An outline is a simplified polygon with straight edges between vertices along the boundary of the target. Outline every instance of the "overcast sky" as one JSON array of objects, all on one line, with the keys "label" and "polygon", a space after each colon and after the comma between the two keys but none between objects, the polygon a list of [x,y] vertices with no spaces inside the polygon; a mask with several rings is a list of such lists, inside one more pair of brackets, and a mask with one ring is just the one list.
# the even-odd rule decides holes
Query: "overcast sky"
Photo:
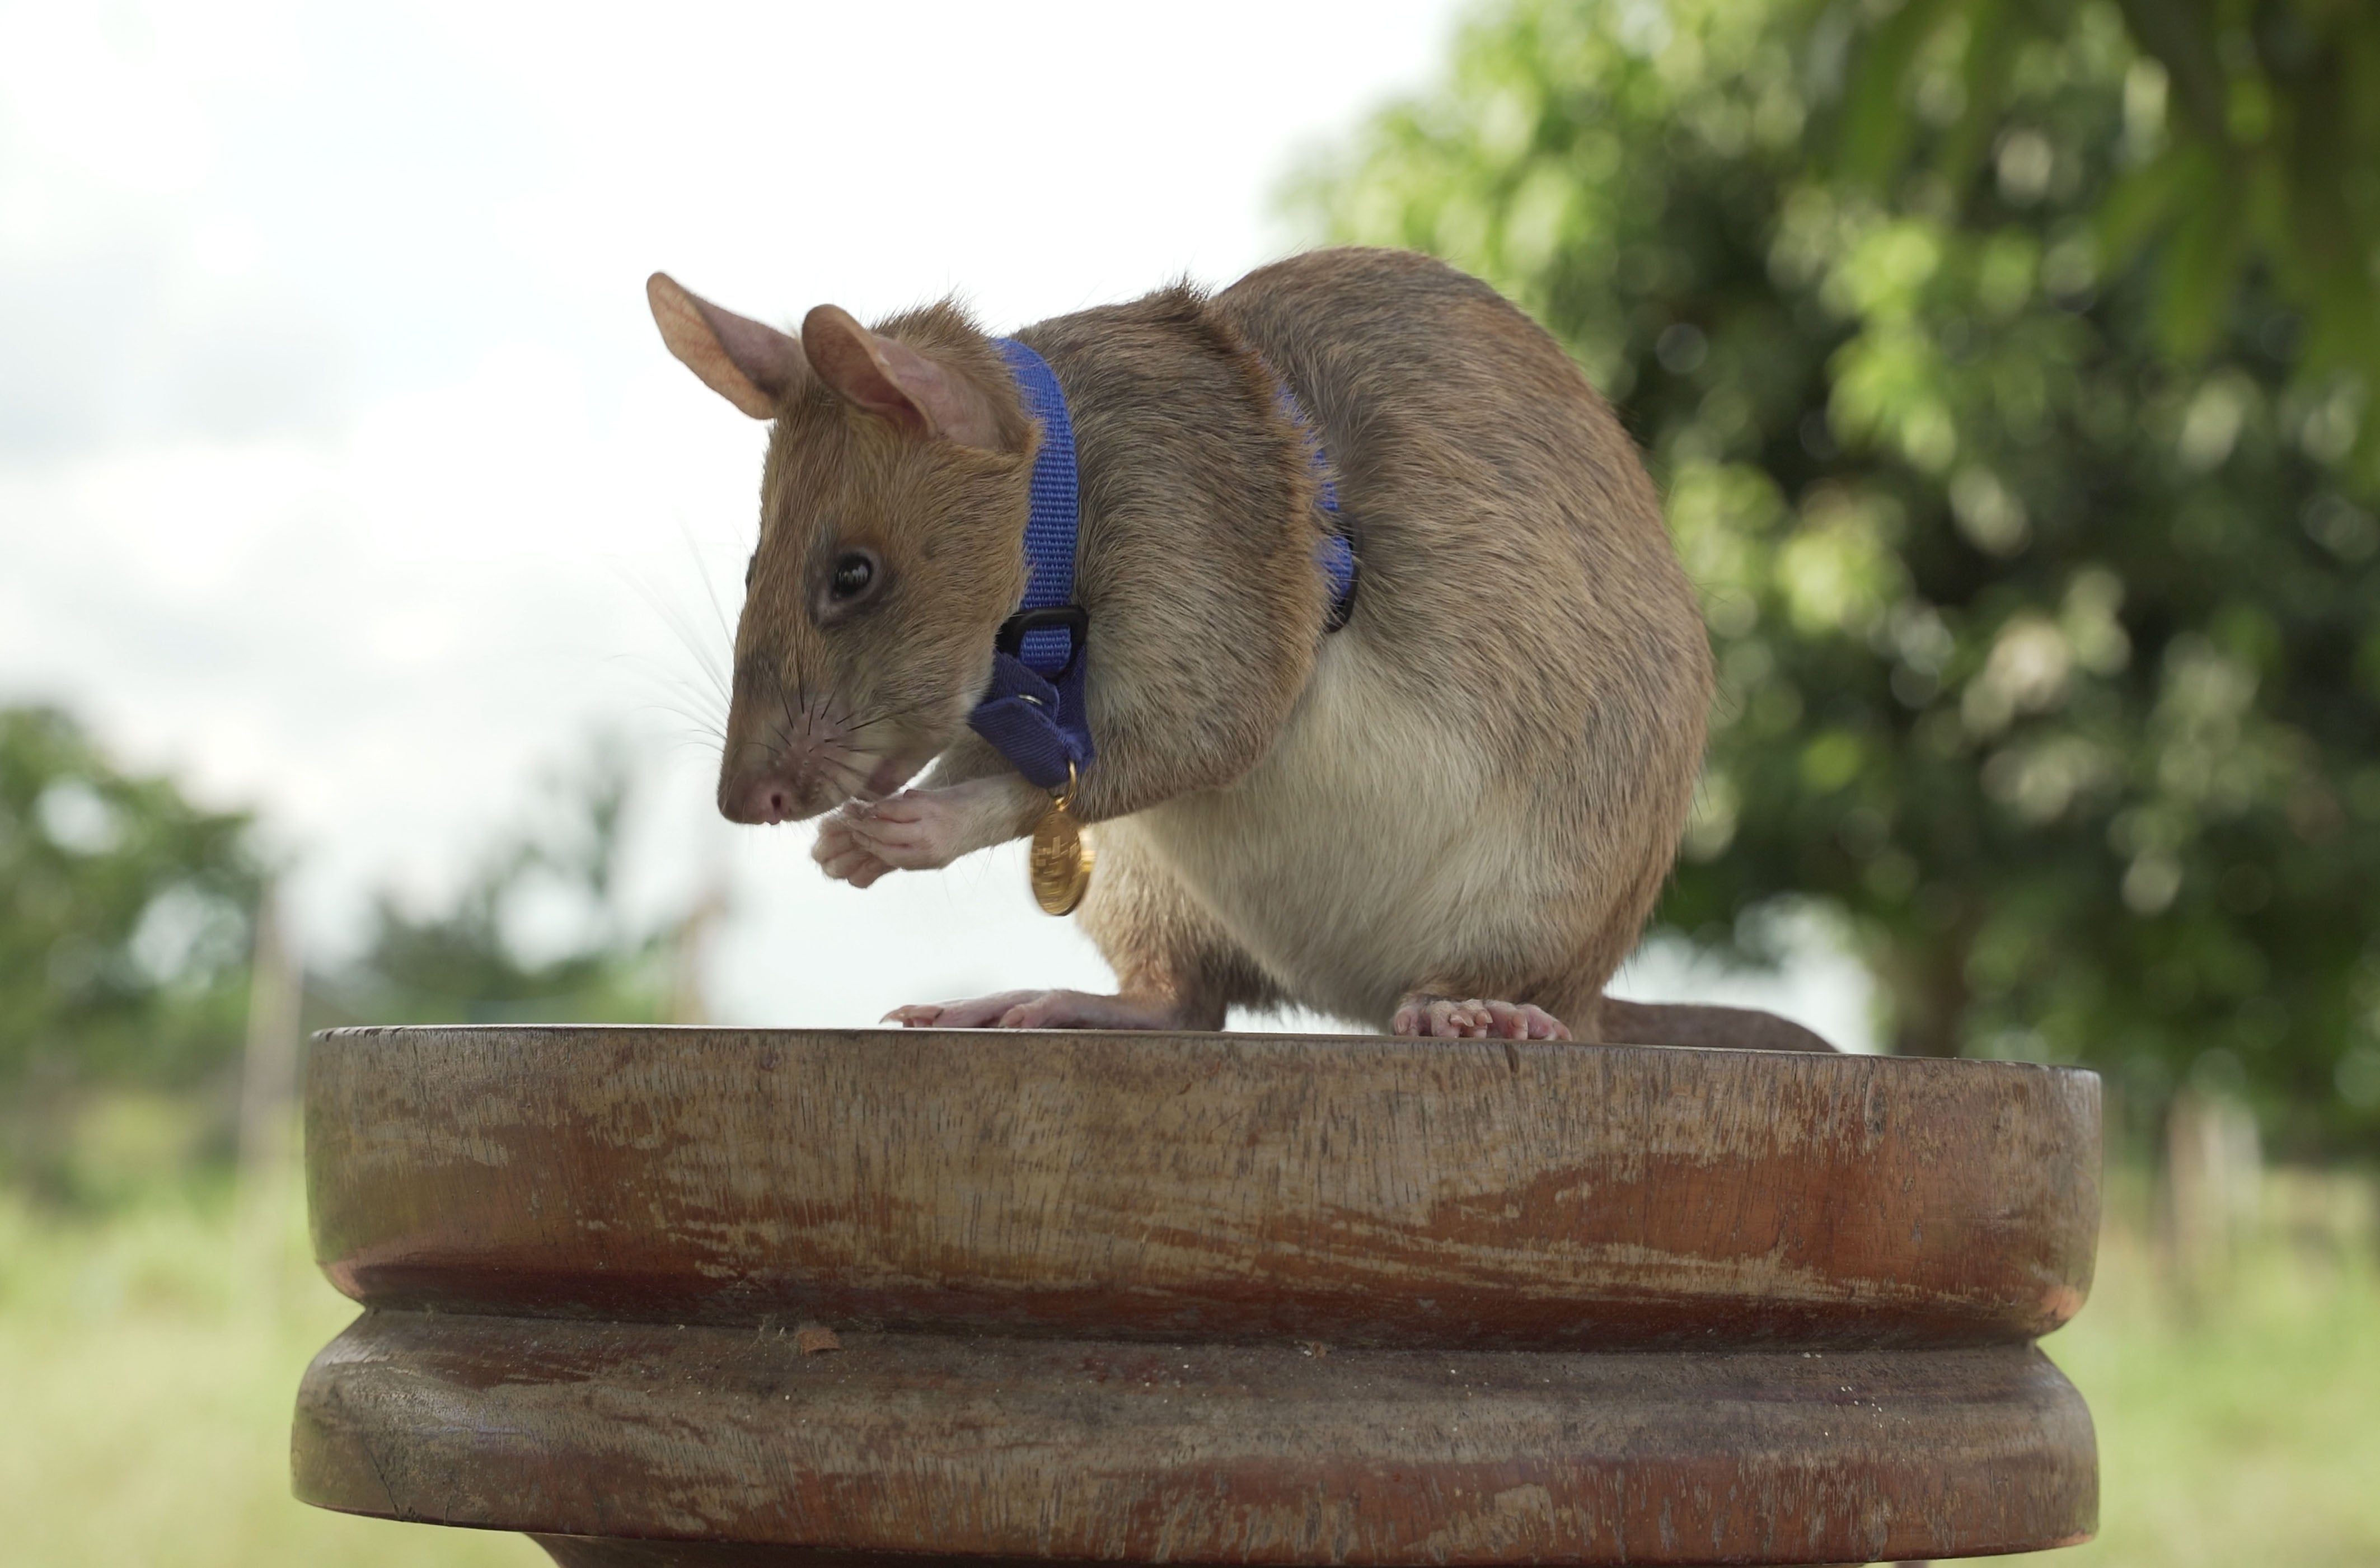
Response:
[{"label": "overcast sky", "polygon": [[[596,727],[627,735],[647,769],[636,883],[655,910],[723,880],[735,910],[710,965],[714,1009],[748,1021],[857,1024],[899,1003],[1004,985],[1109,983],[1086,942],[1032,909],[1013,849],[857,893],[824,882],[807,858],[808,829],[731,830],[710,808],[712,693],[750,544],[762,430],[703,390],[660,348],[640,288],[656,267],[743,312],[788,322],[826,300],[866,318],[956,290],[994,330],[1145,291],[1182,273],[1218,285],[1294,246],[1272,196],[1304,153],[1433,74],[1458,13],[1451,0],[1213,0],[1195,10],[1111,5],[565,6],[494,3],[89,5],[0,0],[0,699],[55,699],[84,716],[128,763],[176,769],[210,802],[259,806],[295,868],[290,892],[319,952],[350,942],[368,890],[392,884],[433,898]],[[1782,993],[1786,1008],[1840,1035],[1864,1032],[1842,974],[1818,966]],[[1637,990],[1719,983],[1655,965]]]}]

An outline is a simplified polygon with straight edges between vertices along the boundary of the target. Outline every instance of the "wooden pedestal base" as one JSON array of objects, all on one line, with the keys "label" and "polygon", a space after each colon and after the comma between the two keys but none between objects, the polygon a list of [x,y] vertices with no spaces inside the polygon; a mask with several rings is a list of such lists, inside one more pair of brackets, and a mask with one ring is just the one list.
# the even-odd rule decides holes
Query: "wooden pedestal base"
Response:
[{"label": "wooden pedestal base", "polygon": [[344,1033],[319,1045],[309,1110],[317,1248],[333,1278],[372,1308],[315,1359],[299,1394],[293,1464],[304,1501],[376,1516],[528,1532],[570,1568],[991,1568],[1059,1559],[1204,1563],[1824,1563],[2032,1550],[2084,1538],[2096,1524],[2095,1450],[2082,1401],[2030,1342],[2081,1305],[2096,1220],[2096,1080],[2046,1068],[1599,1047],[1251,1039],[442,1029]]},{"label": "wooden pedestal base", "polygon": [[[849,1333],[839,1352],[804,1355],[785,1333],[382,1312],[367,1316],[316,1359],[302,1393],[295,1458],[301,1498],[354,1513],[557,1535],[775,1544],[751,1562],[815,1562],[803,1542],[874,1551],[1145,1562],[1378,1564],[1453,1561],[1621,1563],[1832,1562],[1931,1553],[2006,1552],[2063,1544],[2088,1531],[2095,1495],[2092,1427],[2079,1396],[2038,1352],[2023,1345],[1925,1351],[1577,1353],[1360,1351]],[[700,1548],[556,1546],[563,1562],[711,1562]]]}]

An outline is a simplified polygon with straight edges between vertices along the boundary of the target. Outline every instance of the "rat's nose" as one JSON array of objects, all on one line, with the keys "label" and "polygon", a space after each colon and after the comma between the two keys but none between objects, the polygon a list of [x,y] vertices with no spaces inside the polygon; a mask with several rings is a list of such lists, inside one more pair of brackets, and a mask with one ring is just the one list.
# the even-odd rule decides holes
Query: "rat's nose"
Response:
[{"label": "rat's nose", "polygon": [[751,824],[771,824],[786,821],[795,815],[795,790],[782,775],[765,772],[735,780],[721,790],[719,802],[722,814],[732,821]]}]

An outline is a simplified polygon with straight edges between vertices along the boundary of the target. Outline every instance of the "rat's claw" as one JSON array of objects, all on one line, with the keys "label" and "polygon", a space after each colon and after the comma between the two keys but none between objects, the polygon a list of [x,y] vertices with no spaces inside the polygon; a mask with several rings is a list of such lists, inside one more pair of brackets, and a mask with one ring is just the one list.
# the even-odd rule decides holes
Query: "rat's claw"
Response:
[{"label": "rat's claw", "polygon": [[898,1020],[905,1027],[976,1028],[994,1025],[1017,1005],[1044,994],[1038,991],[1017,990],[986,997],[929,1004],[913,1004],[897,1008],[886,1015],[886,1021]]},{"label": "rat's claw", "polygon": [[929,791],[910,790],[869,805],[865,813],[870,820],[882,823],[914,823],[926,820],[929,814]]},{"label": "rat's claw", "polygon": [[840,811],[822,820],[811,851],[812,857],[830,879],[844,881],[857,888],[868,887],[893,867],[875,847],[855,833],[848,819]]},{"label": "rat's claw", "polygon": [[1558,1018],[1531,1004],[1518,1004],[1491,1001],[1485,1003],[1490,1021],[1490,1033],[1511,1039],[1570,1039],[1570,1033]]},{"label": "rat's claw", "polygon": [[1535,1005],[1475,999],[1463,1000],[1419,993],[1407,997],[1394,1016],[1391,1028],[1396,1035],[1417,1038],[1541,1039],[1569,1040],[1572,1036],[1560,1021]]},{"label": "rat's claw", "polygon": [[838,856],[849,852],[855,842],[848,813],[851,808],[847,804],[820,820],[810,853],[814,860],[824,865]]},{"label": "rat's claw", "polygon": [[1182,1027],[1178,1010],[1170,1001],[1152,997],[1099,994],[1060,990],[1056,991],[1014,991],[965,1001],[900,1007],[885,1015],[885,1022],[896,1021],[908,1027],[976,1028],[1024,1028],[1171,1029]]},{"label": "rat's claw", "polygon": [[[983,840],[969,812],[980,800],[963,787],[950,790],[910,790],[888,799],[863,806],[848,805],[827,821],[841,834],[891,869],[929,869],[945,866]],[[825,844],[829,827],[821,825],[820,843]]]}]

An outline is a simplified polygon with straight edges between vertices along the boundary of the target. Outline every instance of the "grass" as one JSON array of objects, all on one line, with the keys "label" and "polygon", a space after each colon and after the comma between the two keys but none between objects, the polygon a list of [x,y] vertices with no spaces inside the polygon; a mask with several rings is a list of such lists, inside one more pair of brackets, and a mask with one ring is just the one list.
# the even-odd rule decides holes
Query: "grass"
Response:
[{"label": "grass", "polygon": [[2043,1344],[2088,1400],[2097,1429],[2102,1466],[2101,1535],[2082,1548],[2004,1561],[2087,1568],[2232,1568],[2249,1564],[2314,1568],[2380,1563],[2380,1249],[2370,1183],[2280,1171],[2265,1180],[2265,1223],[2196,1286],[2183,1282],[2147,1238],[2146,1202],[2117,1183],[2092,1300],[2075,1322]]},{"label": "grass", "polygon": [[296,1382],[310,1355],[356,1315],[308,1264],[293,1202],[283,1202],[268,1234],[244,1236],[223,1193],[177,1197],[97,1223],[62,1224],[39,1220],[0,1195],[0,1562],[51,1568],[552,1568],[544,1553],[518,1537],[398,1525],[331,1513],[297,1503],[288,1493],[288,1435]]},{"label": "grass", "polygon": [[[545,1557],[517,1538],[358,1520],[303,1507],[287,1495],[286,1446],[291,1399],[303,1365],[354,1313],[307,1265],[293,1198],[285,1186],[240,1224],[222,1194],[176,1197],[92,1222],[46,1221],[0,1195],[0,1561],[48,1568],[535,1568]],[[2114,1203],[2094,1299],[2076,1323],[2046,1343],[2089,1399],[2099,1427],[2104,1475],[2103,1534],[2091,1545],[2031,1560],[2072,1568],[2370,1564],[2380,1556],[2380,1263],[2367,1185],[2285,1175],[2265,1184],[2271,1222],[2196,1287],[2180,1287],[2148,1240],[2144,1201]]]}]

